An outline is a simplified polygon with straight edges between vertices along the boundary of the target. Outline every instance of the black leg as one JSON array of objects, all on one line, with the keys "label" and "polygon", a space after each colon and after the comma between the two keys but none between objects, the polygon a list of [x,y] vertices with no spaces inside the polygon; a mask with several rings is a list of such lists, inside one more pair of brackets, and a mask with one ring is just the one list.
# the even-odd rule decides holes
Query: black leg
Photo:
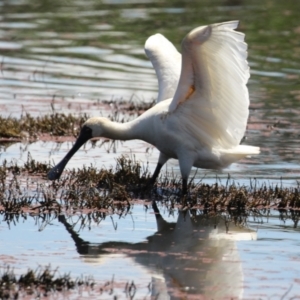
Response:
[{"label": "black leg", "polygon": [[147,181],[146,186],[144,191],[146,194],[147,195],[152,189],[158,176],[163,165],[164,164],[159,163],[158,162],[155,170],[151,178]]},{"label": "black leg", "polygon": [[188,190],[187,185],[187,179],[182,179],[182,194],[185,195],[186,195]]},{"label": "black leg", "polygon": [[164,164],[159,163],[158,162],[155,170],[149,182],[150,185],[154,185],[155,182],[158,176],[163,165]]}]

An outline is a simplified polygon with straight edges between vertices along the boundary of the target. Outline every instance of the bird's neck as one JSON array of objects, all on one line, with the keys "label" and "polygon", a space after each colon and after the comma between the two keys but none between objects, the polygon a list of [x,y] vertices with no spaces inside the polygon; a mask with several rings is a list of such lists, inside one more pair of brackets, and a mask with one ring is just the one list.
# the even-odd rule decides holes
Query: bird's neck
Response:
[{"label": "bird's neck", "polygon": [[142,126],[138,126],[139,122],[135,119],[134,121],[122,123],[117,122],[109,121],[103,126],[103,135],[101,136],[108,138],[118,140],[126,140],[139,139],[143,139],[142,136],[141,132]]}]

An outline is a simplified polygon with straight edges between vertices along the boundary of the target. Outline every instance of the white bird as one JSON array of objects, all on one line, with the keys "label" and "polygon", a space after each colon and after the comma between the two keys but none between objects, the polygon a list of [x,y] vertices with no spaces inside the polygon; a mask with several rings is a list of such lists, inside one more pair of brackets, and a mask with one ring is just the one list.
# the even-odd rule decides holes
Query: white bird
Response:
[{"label": "white bird", "polygon": [[50,180],[58,179],[69,160],[85,142],[92,138],[101,137],[122,140],[141,139],[157,147],[161,151],[156,169],[152,177],[152,182],[156,179],[162,166],[171,158],[178,159],[183,182],[182,192],[187,193],[187,182],[192,166],[200,168],[218,169],[223,168],[242,158],[259,153],[259,147],[239,145],[245,133],[249,111],[249,96],[246,84],[250,75],[247,60],[247,45],[244,41],[244,34],[234,30],[238,25],[238,21],[227,22],[199,27],[189,32],[182,42],[182,62],[180,78],[175,94],[173,98],[161,101],[134,120],[126,123],[118,123],[102,117],[94,117],[86,120],[74,145],[61,162],[51,169],[47,175]]}]

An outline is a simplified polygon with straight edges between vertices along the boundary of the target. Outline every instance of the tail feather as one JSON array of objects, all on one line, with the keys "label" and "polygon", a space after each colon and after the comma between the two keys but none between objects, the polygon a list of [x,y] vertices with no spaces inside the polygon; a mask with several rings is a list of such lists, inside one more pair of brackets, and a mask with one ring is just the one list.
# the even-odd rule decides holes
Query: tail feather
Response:
[{"label": "tail feather", "polygon": [[224,167],[230,165],[230,164],[248,156],[260,154],[260,149],[259,147],[243,145],[238,145],[237,147],[230,149],[222,149],[221,152],[220,150],[222,163]]}]

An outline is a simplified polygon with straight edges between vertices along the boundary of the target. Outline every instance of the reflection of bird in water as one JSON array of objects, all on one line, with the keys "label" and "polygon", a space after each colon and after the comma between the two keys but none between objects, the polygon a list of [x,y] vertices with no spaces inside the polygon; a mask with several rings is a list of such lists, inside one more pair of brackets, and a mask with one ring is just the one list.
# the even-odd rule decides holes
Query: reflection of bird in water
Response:
[{"label": "reflection of bird in water", "polygon": [[[242,267],[235,240],[246,240],[256,239],[256,233],[248,229],[230,224],[226,224],[224,219],[217,217],[210,218],[204,215],[191,217],[188,213],[180,211],[177,223],[169,223],[164,220],[154,202],[153,204],[157,226],[157,232],[147,238],[146,242],[133,243],[112,241],[99,244],[91,243],[80,238],[78,233],[74,232],[73,228],[66,220],[64,216],[60,216],[60,221],[71,235],[76,245],[78,253],[86,258],[85,262],[99,266],[111,258],[115,259],[116,255],[122,255],[122,261],[120,266],[127,265],[132,266],[134,273],[134,261],[148,270],[147,272],[152,279],[152,287],[151,292],[154,299],[241,299],[243,291],[243,276]],[[122,270],[121,274],[115,274],[122,277]],[[139,279],[134,279],[137,284]],[[112,273],[116,273],[113,268]]]},{"label": "reflection of bird in water", "polygon": [[121,140],[140,139],[152,144],[160,150],[160,154],[157,166],[152,178],[152,183],[156,179],[162,166],[171,158],[178,159],[183,182],[183,193],[187,192],[187,180],[192,167],[219,169],[226,167],[232,163],[248,155],[259,153],[259,148],[239,144],[245,133],[249,109],[249,97],[246,85],[249,77],[249,68],[246,60],[247,54],[247,46],[244,41],[244,34],[234,31],[238,25],[237,21],[222,23],[199,27],[191,31],[184,39],[182,43],[182,67],[179,82],[173,98],[161,101],[133,121],[125,123],[112,122],[106,118],[98,117],[90,118],[85,122],[73,147],[62,160],[48,174],[48,178],[52,180],[59,178],[68,161],[86,141],[94,137],[104,137]]}]

